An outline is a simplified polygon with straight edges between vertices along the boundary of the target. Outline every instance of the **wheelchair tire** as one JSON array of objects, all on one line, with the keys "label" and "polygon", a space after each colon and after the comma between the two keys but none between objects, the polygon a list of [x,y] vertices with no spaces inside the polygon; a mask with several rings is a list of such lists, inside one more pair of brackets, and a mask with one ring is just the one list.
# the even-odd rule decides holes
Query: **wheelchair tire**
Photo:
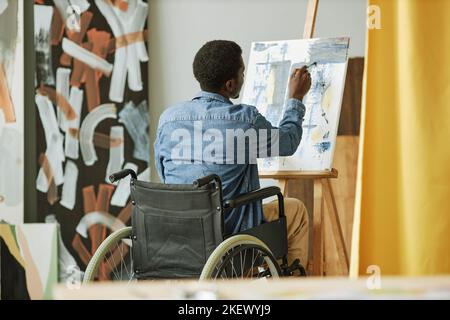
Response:
[{"label": "wheelchair tire", "polygon": [[[279,278],[281,275],[281,270],[275,258],[268,247],[259,239],[250,235],[239,234],[231,237],[222,242],[213,252],[208,259],[204,267],[200,276],[200,280],[209,280],[218,278],[218,273],[225,268],[225,264],[231,262],[229,261],[233,256],[233,254],[242,253],[242,250],[249,250],[247,249],[257,250],[263,254],[261,256],[264,260],[264,262],[268,269],[272,278]],[[243,272],[241,272],[242,277],[238,276],[235,278],[243,278]],[[245,263],[245,256],[243,262]]]},{"label": "wheelchair tire", "polygon": [[[111,252],[111,249],[118,245],[120,241],[125,241],[129,240],[131,244],[132,227],[125,227],[114,232],[107,237],[100,245],[94,254],[89,262],[85,272],[83,280],[83,284],[89,283],[94,281],[100,265],[102,261],[106,258],[107,254]],[[132,264],[132,258],[130,252],[130,260]],[[134,271],[133,270],[131,265],[130,272]]]}]

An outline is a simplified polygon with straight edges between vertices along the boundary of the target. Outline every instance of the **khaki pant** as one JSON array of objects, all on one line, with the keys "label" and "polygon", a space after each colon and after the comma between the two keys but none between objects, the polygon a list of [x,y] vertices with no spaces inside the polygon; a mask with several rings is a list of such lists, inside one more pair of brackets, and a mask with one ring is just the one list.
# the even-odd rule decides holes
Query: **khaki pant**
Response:
[{"label": "khaki pant", "polygon": [[[308,241],[309,237],[308,230],[308,214],[305,206],[300,200],[293,198],[284,198],[284,207],[287,225],[288,249],[288,261],[290,265],[296,258],[300,259],[300,263],[306,268],[308,263],[308,248],[309,244]],[[263,205],[264,216],[267,221],[272,221],[278,219],[278,200]]]}]

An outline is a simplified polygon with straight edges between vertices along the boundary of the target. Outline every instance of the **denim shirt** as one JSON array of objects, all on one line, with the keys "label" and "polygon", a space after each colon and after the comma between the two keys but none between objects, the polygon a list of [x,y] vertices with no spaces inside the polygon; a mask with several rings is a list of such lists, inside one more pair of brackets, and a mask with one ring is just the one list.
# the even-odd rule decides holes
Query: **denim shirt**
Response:
[{"label": "denim shirt", "polygon": [[[228,99],[218,94],[202,91],[190,101],[183,102],[166,109],[160,117],[154,149],[156,166],[160,179],[166,184],[192,184],[195,179],[211,174],[217,174],[222,180],[224,201],[260,188],[256,158],[272,156],[290,156],[295,152],[301,140],[302,134],[302,123],[305,112],[305,108],[301,101],[296,99],[288,99],[285,107],[283,116],[278,127],[274,127],[266,118],[259,113],[256,107],[243,104],[234,104]],[[225,235],[229,235],[258,225],[264,222],[262,207],[263,202],[259,201],[230,211],[225,214]],[[229,139],[227,135],[231,132],[240,132],[256,132],[256,142],[247,137],[244,144],[237,145],[236,136]],[[211,149],[214,142],[216,147],[223,146],[225,150]],[[231,151],[227,149],[231,140],[234,147]],[[256,153],[250,154],[249,149],[256,147]]]}]

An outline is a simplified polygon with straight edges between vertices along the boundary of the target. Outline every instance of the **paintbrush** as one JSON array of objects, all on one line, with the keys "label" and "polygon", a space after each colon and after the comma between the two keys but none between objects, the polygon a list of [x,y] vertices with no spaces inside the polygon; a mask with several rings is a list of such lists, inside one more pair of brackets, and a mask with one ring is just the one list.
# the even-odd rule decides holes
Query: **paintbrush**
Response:
[{"label": "paintbrush", "polygon": [[313,66],[317,65],[317,62],[314,62],[312,63],[307,66],[306,67],[306,68],[309,72],[309,69]]}]

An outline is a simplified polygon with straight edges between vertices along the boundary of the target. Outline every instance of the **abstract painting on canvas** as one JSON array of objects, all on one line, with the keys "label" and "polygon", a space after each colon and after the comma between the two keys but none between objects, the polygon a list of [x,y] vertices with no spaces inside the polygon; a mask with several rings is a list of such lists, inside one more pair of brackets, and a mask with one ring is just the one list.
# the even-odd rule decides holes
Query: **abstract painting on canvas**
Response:
[{"label": "abstract painting on canvas", "polygon": [[287,157],[267,158],[258,160],[259,169],[266,171],[313,171],[330,170],[332,165],[341,105],[345,82],[349,43],[349,38],[326,38],[322,39],[295,40],[252,43],[242,102],[246,104],[256,106],[261,114],[267,118],[276,127],[283,116],[284,108],[288,95],[288,79],[294,69],[307,65],[312,79],[311,89],[302,101],[306,107],[306,112],[302,126],[303,130],[302,139],[300,144],[294,155]]},{"label": "abstract painting on canvas", "polygon": [[[36,135],[36,161],[39,168],[36,179],[38,220],[43,221],[51,220],[60,224],[62,241],[59,247],[67,249],[60,256],[64,266],[60,268],[60,282],[79,275],[79,270],[84,270],[97,248],[110,233],[131,222],[131,211],[129,179],[112,185],[108,178],[111,174],[126,168],[136,170],[140,180],[150,180],[149,158],[150,150],[148,115],[148,68],[149,54],[146,41],[148,32],[147,27],[148,4],[146,0],[109,1],[99,0],[34,0],[34,28],[36,93],[35,97],[37,118]],[[106,270],[106,265],[102,263],[99,270]],[[111,275],[103,272],[104,281]]]}]

